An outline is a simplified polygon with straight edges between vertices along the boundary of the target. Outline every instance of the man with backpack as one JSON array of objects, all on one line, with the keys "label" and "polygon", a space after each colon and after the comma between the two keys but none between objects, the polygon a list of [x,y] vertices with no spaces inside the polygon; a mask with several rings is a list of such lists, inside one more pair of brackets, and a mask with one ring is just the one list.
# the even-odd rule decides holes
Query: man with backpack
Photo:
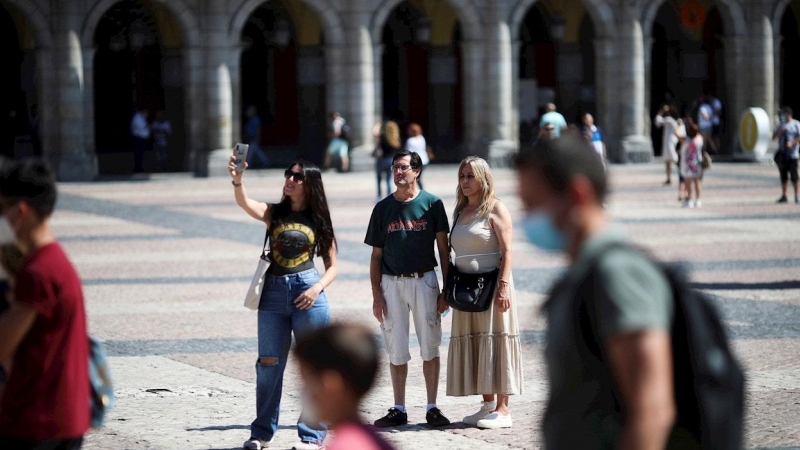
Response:
[{"label": "man with backpack", "polygon": [[[686,311],[684,293],[691,291],[642,252],[627,244],[622,234],[609,225],[604,203],[607,191],[606,175],[600,158],[590,157],[595,150],[583,140],[569,135],[523,150],[517,155],[519,194],[528,215],[522,226],[530,242],[547,251],[565,253],[571,264],[560,281],[557,282],[543,308],[548,318],[547,347],[545,355],[550,386],[547,406],[542,426],[547,449],[622,449],[704,448],[734,448],[740,443],[743,382],[723,338],[719,341],[703,335],[706,342],[701,342],[695,331],[709,332],[707,325],[722,327],[714,314],[689,308]],[[708,442],[708,431],[698,431],[707,425],[703,385],[696,386],[701,373],[707,370],[689,363],[692,345],[714,343],[719,374],[711,374],[725,379],[732,374],[734,387],[729,410],[735,414],[738,394],[739,432],[719,446]],[[727,418],[734,431],[724,430],[710,439],[722,439],[737,433],[735,420]],[[703,298],[692,302],[692,305],[708,305]],[[712,432],[722,428],[711,426]]]},{"label": "man with backpack", "polygon": [[78,274],[54,236],[49,221],[56,202],[56,185],[52,170],[40,160],[25,160],[14,163],[0,177],[0,204],[3,226],[8,226],[27,255],[16,275],[11,306],[0,317],[0,361],[13,360],[8,380],[0,405],[0,449],[48,449],[71,450],[80,448],[85,434],[90,427],[89,343],[83,294]]}]

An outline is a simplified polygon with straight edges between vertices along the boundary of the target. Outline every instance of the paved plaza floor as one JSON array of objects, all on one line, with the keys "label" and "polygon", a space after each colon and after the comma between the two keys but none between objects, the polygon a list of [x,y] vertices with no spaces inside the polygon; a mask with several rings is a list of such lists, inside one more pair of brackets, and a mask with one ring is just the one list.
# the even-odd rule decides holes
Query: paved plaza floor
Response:
[{"label": "paved plaza floor", "polygon": [[[249,435],[249,425],[255,413],[256,314],[242,307],[243,297],[256,264],[265,229],[236,207],[229,179],[168,176],[138,181],[62,184],[53,226],[83,278],[91,333],[105,341],[119,399],[104,428],[89,434],[85,449],[237,449]],[[663,187],[663,166],[655,164],[610,167],[613,192],[608,208],[615,221],[626,228],[629,238],[646,246],[663,259],[687,264],[697,287],[711,294],[721,308],[737,351],[748,371],[746,447],[780,449],[800,447],[800,204],[774,204],[779,192],[776,168],[766,164],[715,164],[706,177],[702,209],[681,209],[675,186]],[[444,397],[444,369],[438,405],[454,424],[434,431],[424,425],[424,384],[417,349],[413,349],[409,372],[408,404],[410,425],[384,434],[401,449],[493,449],[542,448],[539,426],[547,388],[542,356],[545,322],[539,310],[548,287],[563,268],[565,260],[536,251],[518,232],[514,238],[514,271],[523,344],[525,393],[511,398],[513,429],[483,432],[457,422],[478,407],[478,397]],[[368,276],[370,248],[362,243],[375,198],[375,182],[373,173],[328,174],[324,175],[340,250],[339,276],[327,291],[334,320],[354,320],[380,331],[371,313],[371,296]],[[288,361],[279,430],[271,448],[288,449],[297,441],[295,425],[299,410],[300,383],[296,361]],[[425,188],[443,198],[449,213],[455,202],[456,166],[436,166],[424,171]],[[247,172],[245,178],[250,196],[267,201],[278,201],[283,181],[280,171]],[[393,399],[386,368],[361,410],[370,421],[383,415]],[[521,217],[512,171],[496,170],[497,192],[517,220]],[[450,316],[443,321],[442,367],[446,367]]]}]

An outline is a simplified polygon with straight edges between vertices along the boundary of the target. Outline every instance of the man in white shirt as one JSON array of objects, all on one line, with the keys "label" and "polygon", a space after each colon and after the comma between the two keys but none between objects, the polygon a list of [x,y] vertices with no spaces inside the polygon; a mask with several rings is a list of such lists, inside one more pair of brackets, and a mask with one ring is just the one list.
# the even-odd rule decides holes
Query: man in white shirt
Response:
[{"label": "man in white shirt", "polygon": [[704,141],[704,143],[707,143],[712,153],[717,155],[718,151],[717,146],[713,138],[714,115],[714,111],[710,103],[710,96],[701,96],[701,103],[698,109],[698,119],[697,124]]},{"label": "man in white shirt", "polygon": [[562,131],[567,129],[567,123],[563,115],[556,111],[556,105],[552,103],[548,103],[546,106],[546,113],[541,117],[539,126],[540,128],[539,136],[540,138],[546,133],[545,129],[547,125],[553,125],[553,137],[556,138],[560,137]]}]

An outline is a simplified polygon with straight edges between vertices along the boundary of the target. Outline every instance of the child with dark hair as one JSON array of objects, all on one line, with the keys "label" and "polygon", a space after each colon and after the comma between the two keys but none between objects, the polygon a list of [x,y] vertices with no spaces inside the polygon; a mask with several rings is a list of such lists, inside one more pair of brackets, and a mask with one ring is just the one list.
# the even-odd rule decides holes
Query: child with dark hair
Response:
[{"label": "child with dark hair", "polygon": [[393,447],[360,419],[358,412],[360,402],[374,384],[379,364],[378,347],[374,336],[365,327],[348,324],[333,324],[306,335],[298,341],[294,352],[300,362],[301,373],[304,381],[306,402],[304,413],[318,421],[328,423],[331,428],[335,430],[335,435],[326,446],[326,450],[389,450]]}]

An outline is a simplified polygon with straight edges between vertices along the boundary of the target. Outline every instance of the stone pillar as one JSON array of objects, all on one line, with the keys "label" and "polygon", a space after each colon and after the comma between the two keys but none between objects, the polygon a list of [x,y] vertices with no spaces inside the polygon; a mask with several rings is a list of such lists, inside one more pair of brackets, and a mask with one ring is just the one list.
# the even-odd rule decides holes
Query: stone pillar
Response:
[{"label": "stone pillar", "polygon": [[622,18],[617,43],[619,49],[616,76],[618,86],[623,88],[618,90],[618,112],[620,119],[620,143],[609,147],[609,158],[614,162],[649,162],[653,156],[652,142],[646,137],[645,122],[645,78],[644,43],[641,22],[628,12],[626,17]]},{"label": "stone pillar", "polygon": [[485,85],[485,81],[483,61],[483,43],[478,41],[461,41],[462,55],[463,88],[464,142],[460,157],[475,155],[488,157],[488,141],[484,140],[485,132],[483,120],[488,120],[484,102],[488,95]]},{"label": "stone pillar", "polygon": [[64,9],[54,16],[59,18],[54,53],[57,70],[56,104],[58,109],[57,120],[57,152],[53,155],[59,179],[63,181],[84,181],[93,179],[97,174],[97,165],[94,150],[85,143],[85,103],[84,94],[85,84],[84,59],[79,36],[82,18],[74,2],[58,3]]},{"label": "stone pillar", "polygon": [[343,55],[343,82],[346,94],[346,102],[342,106],[332,105],[327,106],[332,110],[340,109],[350,128],[351,162],[351,170],[357,171],[372,170],[373,166],[371,154],[373,147],[372,130],[376,114],[375,110],[374,61],[374,50],[370,30],[371,9],[367,6],[364,0],[352,0],[348,5],[353,9],[340,13],[345,27],[345,43]]},{"label": "stone pillar", "polygon": [[[205,177],[210,173],[217,174],[226,172],[226,161],[234,142],[232,124],[233,104],[231,66],[238,67],[238,53],[228,40],[226,7],[224,0],[212,0],[207,3],[206,57],[205,72],[206,76],[205,89],[206,108],[205,113],[205,140],[196,153],[193,170],[197,176]],[[239,74],[237,69],[234,75]]]},{"label": "stone pillar", "polygon": [[489,37],[487,41],[487,90],[486,119],[488,123],[489,149],[489,162],[496,166],[507,166],[511,154],[518,148],[518,141],[512,134],[513,128],[513,100],[512,95],[513,89],[512,78],[514,78],[512,56],[512,40],[509,25],[505,20],[496,19],[489,27]]},{"label": "stone pillar", "polygon": [[37,76],[39,89],[38,100],[40,119],[40,136],[42,143],[43,156],[53,167],[57,167],[58,137],[59,124],[58,119],[58,112],[53,108],[46,108],[45,105],[56,105],[58,80],[57,73],[51,68],[55,67],[53,50],[48,46],[47,48],[36,48]]},{"label": "stone pillar", "polygon": [[[723,119],[728,129],[728,133],[732,139],[729,153],[738,153],[738,126],[739,118],[746,107],[753,106],[761,106],[761,104],[750,104],[751,100],[748,95],[756,84],[751,77],[762,76],[754,74],[762,69],[759,67],[751,66],[746,53],[746,49],[750,43],[750,39],[743,36],[732,36],[724,38],[725,66],[728,76],[726,77],[727,105],[723,105],[727,114]],[[765,98],[760,100],[765,103]]]},{"label": "stone pillar", "polygon": [[[775,52],[774,47],[775,37],[771,20],[766,14],[758,14],[751,23],[750,53],[749,58],[752,70],[748,71],[750,75],[750,103],[745,107],[760,107],[772,115],[776,109],[775,96]],[[742,112],[738,111],[737,116]]]},{"label": "stone pillar", "polygon": [[205,123],[204,119],[205,113],[202,109],[204,98],[203,71],[205,70],[203,56],[203,47],[187,47],[184,52],[184,108],[186,112],[186,144],[187,148],[184,157],[183,170],[196,171],[199,150],[205,142]]},{"label": "stone pillar", "polygon": [[776,113],[779,108],[783,106],[781,103],[782,95],[782,67],[783,61],[782,48],[783,36],[781,35],[779,30],[773,30],[776,34],[774,35],[773,46],[774,77],[773,78],[774,106],[773,110],[766,110],[770,116],[775,113]]},{"label": "stone pillar", "polygon": [[512,52],[511,57],[511,71],[512,99],[511,136],[514,141],[518,143],[520,142],[520,88],[519,84],[520,72],[519,66],[520,54],[520,50],[522,45],[522,41],[514,40],[511,45]]},{"label": "stone pillar", "polygon": [[557,80],[558,99],[556,102],[559,112],[564,115],[568,123],[573,123],[580,107],[580,90],[583,79],[583,59],[578,42],[566,43],[568,42],[560,42],[556,44],[556,62],[557,68],[556,72]]},{"label": "stone pillar", "polygon": [[619,150],[619,136],[617,116],[615,112],[614,98],[617,94],[615,72],[616,65],[615,44],[614,40],[607,37],[598,37],[594,39],[595,60],[596,64],[595,73],[596,97],[596,123],[603,129],[609,158],[616,163],[620,161],[612,156],[622,153]]}]

